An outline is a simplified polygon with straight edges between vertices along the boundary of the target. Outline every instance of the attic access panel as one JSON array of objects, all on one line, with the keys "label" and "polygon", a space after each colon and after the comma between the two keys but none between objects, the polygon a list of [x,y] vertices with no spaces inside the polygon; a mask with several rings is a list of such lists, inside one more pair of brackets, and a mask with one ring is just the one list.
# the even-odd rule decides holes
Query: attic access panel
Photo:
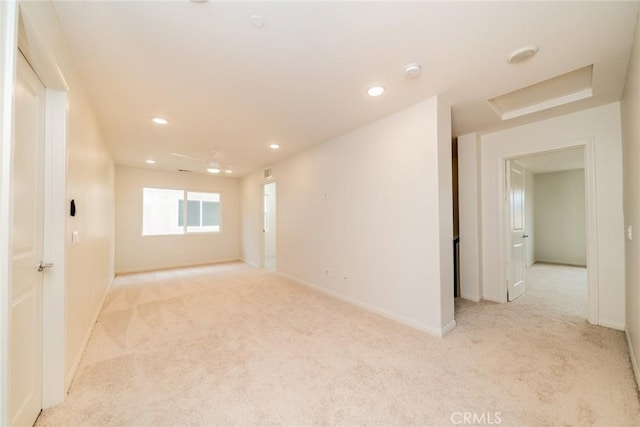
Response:
[{"label": "attic access panel", "polygon": [[489,104],[502,120],[507,120],[578,101],[593,96],[592,81],[593,65],[584,67],[523,88],[488,100]]}]

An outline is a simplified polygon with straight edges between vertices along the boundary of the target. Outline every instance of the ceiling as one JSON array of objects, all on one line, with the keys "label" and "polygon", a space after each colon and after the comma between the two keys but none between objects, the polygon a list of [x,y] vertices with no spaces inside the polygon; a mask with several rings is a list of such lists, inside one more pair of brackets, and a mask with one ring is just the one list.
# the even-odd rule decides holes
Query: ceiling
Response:
[{"label": "ceiling", "polygon": [[538,174],[556,172],[568,170],[583,169],[585,163],[583,146],[578,148],[566,149],[522,157],[516,160],[519,164],[534,174]]},{"label": "ceiling", "polygon": [[[171,155],[172,151],[207,160],[212,149],[225,154],[221,162],[239,176],[438,94],[452,105],[454,136],[476,131],[487,132],[616,101],[621,98],[639,2],[310,2],[211,2],[199,4],[184,0],[147,2],[79,1],[55,3],[59,18],[75,54],[77,63],[118,165],[204,171],[206,163]],[[490,106],[487,100],[593,64],[593,97],[503,122]],[[540,47],[537,55],[517,65],[506,62],[512,50],[531,43]],[[404,66],[415,61],[423,66],[420,78],[408,80],[403,76]],[[382,84],[388,91],[374,99],[366,94],[372,84]],[[254,14],[264,18],[264,28],[256,28],[249,21]],[[163,116],[171,122],[165,126],[154,125],[151,116]],[[267,148],[272,142],[282,145],[278,151]],[[143,163],[149,157],[157,161],[152,167]]]}]

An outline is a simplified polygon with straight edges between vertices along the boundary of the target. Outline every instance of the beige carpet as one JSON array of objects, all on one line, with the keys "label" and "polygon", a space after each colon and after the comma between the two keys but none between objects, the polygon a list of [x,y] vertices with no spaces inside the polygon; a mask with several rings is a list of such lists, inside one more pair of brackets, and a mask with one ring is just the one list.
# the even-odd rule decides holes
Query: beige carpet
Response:
[{"label": "beige carpet", "polygon": [[37,426],[259,425],[370,425],[393,426],[461,424],[465,412],[475,413],[475,421],[512,426],[589,425],[618,426],[640,426],[640,406],[623,333],[585,323],[585,269],[539,265],[529,270],[530,290],[513,304],[456,302],[457,328],[442,340],[281,279],[274,274],[238,263],[224,265],[118,277],[107,299],[65,404],[43,412]]}]

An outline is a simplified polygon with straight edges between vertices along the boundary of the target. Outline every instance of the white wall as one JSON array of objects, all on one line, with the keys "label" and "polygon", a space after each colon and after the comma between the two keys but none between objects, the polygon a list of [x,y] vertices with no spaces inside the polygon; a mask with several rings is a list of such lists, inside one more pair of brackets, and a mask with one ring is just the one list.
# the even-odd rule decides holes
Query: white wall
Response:
[{"label": "white wall", "polygon": [[535,263],[536,240],[535,213],[536,206],[535,201],[535,175],[529,170],[525,168],[525,234],[529,236],[525,241],[526,261],[526,266],[529,267]]},{"label": "white wall", "polygon": [[621,105],[622,119],[622,145],[623,155],[624,209],[625,227],[632,227],[633,239],[625,238],[626,260],[626,331],[637,381],[640,383],[640,373],[638,369],[638,357],[640,357],[640,194],[640,51],[640,24],[636,24],[634,43]]},{"label": "white wall", "polygon": [[[278,271],[282,274],[434,334],[443,334],[455,325],[453,318],[453,290],[450,109],[435,97],[293,156],[272,166],[278,193],[278,226],[277,231]],[[264,182],[261,170],[242,178],[243,258],[254,264],[260,264],[261,196]]]},{"label": "white wall", "polygon": [[[65,309],[66,315],[66,384],[68,388],[83,351],[107,290],[114,276],[113,264],[114,256],[114,196],[113,191],[114,169],[113,162],[91,103],[75,66],[75,62],[58,21],[54,8],[50,2],[21,2],[21,7],[38,34],[68,85],[69,113],[67,137],[67,200],[75,199],[77,206],[77,216],[67,220],[66,267]],[[72,231],[79,231],[80,243],[75,247],[71,247],[70,236]]]},{"label": "white wall", "polygon": [[543,262],[581,266],[586,266],[587,261],[585,180],[584,169],[572,170],[539,174],[535,174],[535,231],[535,259],[539,262]]},{"label": "white wall", "polygon": [[[533,153],[571,147],[583,144],[587,145],[587,163],[592,162],[595,176],[593,201],[596,211],[593,226],[598,249],[596,265],[589,264],[591,274],[597,274],[596,281],[599,285],[592,310],[596,312],[594,321],[599,324],[617,328],[624,328],[624,248],[623,235],[620,115],[620,103],[612,103],[607,105],[506,130],[483,135],[480,144],[480,168],[477,175],[460,167],[461,186],[473,186],[480,178],[482,207],[480,215],[481,225],[482,265],[475,274],[482,274],[482,294],[485,299],[502,302],[506,301],[503,258],[505,249],[505,231],[501,228],[504,190],[504,160]],[[462,219],[462,215],[470,215],[461,208],[461,222],[472,224],[478,217]],[[461,244],[465,238],[461,231]]]},{"label": "white wall", "polygon": [[480,301],[482,294],[482,276],[481,229],[480,190],[481,176],[479,172],[479,163],[480,155],[479,136],[474,133],[458,137],[458,180],[459,202],[460,268],[460,296],[465,299],[476,301]]},{"label": "white wall", "polygon": [[[120,273],[159,269],[236,260],[240,258],[240,192],[238,179],[187,173],[161,171],[149,169],[117,166],[115,183],[116,203],[116,251],[115,264],[116,272]],[[221,193],[221,231],[217,233],[193,233],[182,235],[154,236],[142,236],[142,195],[144,187],[162,188]]]}]

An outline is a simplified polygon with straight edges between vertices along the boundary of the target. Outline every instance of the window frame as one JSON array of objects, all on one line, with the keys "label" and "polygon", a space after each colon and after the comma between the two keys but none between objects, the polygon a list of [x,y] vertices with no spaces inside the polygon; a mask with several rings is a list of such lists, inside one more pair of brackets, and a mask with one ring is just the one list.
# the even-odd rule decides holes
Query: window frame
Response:
[{"label": "window frame", "polygon": [[[223,214],[222,210],[223,198],[223,191],[198,190],[183,188],[155,187],[156,186],[142,186],[141,203],[141,214],[140,233],[141,237],[161,237],[176,236],[211,235],[223,233]],[[183,225],[179,227],[184,231],[173,233],[160,233],[144,234],[144,189],[162,190],[182,191],[183,211]],[[188,228],[193,226],[188,226],[187,210],[188,200],[188,193],[199,193],[216,194],[218,195],[219,213],[218,230],[198,231],[188,231]],[[200,204],[200,224],[202,224],[202,200],[199,200]]]}]

